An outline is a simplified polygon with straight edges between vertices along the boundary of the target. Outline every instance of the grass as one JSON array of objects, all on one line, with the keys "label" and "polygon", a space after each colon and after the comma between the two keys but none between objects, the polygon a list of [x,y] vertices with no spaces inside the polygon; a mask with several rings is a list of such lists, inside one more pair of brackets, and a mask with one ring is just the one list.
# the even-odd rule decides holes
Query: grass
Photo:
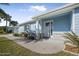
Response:
[{"label": "grass", "polygon": [[0,33],[0,35],[11,34],[9,33]]},{"label": "grass", "polygon": [[11,40],[8,39],[4,37],[0,37],[0,56],[72,56],[74,55],[66,52],[64,52],[62,51],[58,53],[54,54],[42,54],[36,53],[25,48],[17,44]]}]

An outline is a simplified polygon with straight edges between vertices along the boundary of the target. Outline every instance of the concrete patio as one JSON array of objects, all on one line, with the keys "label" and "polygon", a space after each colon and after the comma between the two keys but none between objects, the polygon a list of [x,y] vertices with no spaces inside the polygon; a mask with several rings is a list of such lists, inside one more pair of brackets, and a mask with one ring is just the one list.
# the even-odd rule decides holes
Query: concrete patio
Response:
[{"label": "concrete patio", "polygon": [[20,42],[20,40],[16,40],[16,39],[20,39],[20,37],[18,38],[19,37],[15,37],[11,35],[3,35],[1,36],[0,34],[0,37],[5,37],[14,41],[18,44],[28,49],[41,54],[50,54],[59,52],[63,50],[64,48],[64,40],[58,39],[54,40],[56,39],[51,39],[39,41],[35,42],[36,41],[32,41],[28,43],[27,44],[27,40],[25,41],[21,40]]}]

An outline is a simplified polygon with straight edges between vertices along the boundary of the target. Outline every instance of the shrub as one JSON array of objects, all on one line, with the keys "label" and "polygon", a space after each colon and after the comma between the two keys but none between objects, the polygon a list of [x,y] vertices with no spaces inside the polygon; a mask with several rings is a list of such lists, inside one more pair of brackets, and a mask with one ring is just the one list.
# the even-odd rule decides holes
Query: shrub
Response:
[{"label": "shrub", "polygon": [[6,31],[9,33],[10,33],[14,32],[11,30]]},{"label": "shrub", "polygon": [[23,33],[22,31],[21,36],[26,37],[28,36],[28,34],[24,32]]},{"label": "shrub", "polygon": [[17,37],[21,36],[21,34],[15,33],[14,32],[13,36],[17,36]]},{"label": "shrub", "polygon": [[6,32],[1,28],[0,27],[0,33],[2,34]]},{"label": "shrub", "polygon": [[65,38],[70,40],[72,43],[78,47],[78,54],[79,52],[79,37],[73,32],[69,33],[65,33],[65,37],[64,35]]},{"label": "shrub", "polygon": [[32,40],[36,39],[35,38],[29,34],[27,37],[27,39]]}]

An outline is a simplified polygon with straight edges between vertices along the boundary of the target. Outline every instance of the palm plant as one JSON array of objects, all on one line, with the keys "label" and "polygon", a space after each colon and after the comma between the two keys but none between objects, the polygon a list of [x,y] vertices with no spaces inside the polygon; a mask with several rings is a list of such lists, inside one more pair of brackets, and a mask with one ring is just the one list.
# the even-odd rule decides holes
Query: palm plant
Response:
[{"label": "palm plant", "polygon": [[73,44],[77,46],[78,50],[78,54],[79,52],[79,38],[72,30],[71,33],[65,33],[65,37],[64,35],[65,38],[70,40]]}]

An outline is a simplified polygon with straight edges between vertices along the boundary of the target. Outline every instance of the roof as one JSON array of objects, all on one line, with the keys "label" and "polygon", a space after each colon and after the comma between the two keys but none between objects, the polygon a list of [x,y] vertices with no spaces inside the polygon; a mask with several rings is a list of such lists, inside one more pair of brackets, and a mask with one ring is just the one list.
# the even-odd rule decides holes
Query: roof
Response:
[{"label": "roof", "polygon": [[35,22],[36,21],[32,19],[32,20],[19,24],[19,26],[21,26],[25,24],[31,24]]},{"label": "roof", "polygon": [[79,3],[74,3],[72,4],[67,4],[63,6],[52,10],[45,13],[43,13],[39,15],[32,17],[32,20],[26,22],[18,25],[21,26],[25,24],[29,24],[33,23],[37,20],[40,20],[36,18],[40,18],[44,17],[45,18],[49,16],[54,16],[59,14],[66,13],[72,11],[72,9],[77,8],[75,7],[79,7]]},{"label": "roof", "polygon": [[[75,3],[71,4],[67,4],[63,6],[52,10],[45,13],[40,14],[36,16],[32,17],[32,19],[38,18],[48,15],[46,14],[51,14],[52,12],[52,16],[56,14],[61,13],[69,10],[70,11],[74,8],[79,7],[79,3]],[[62,12],[60,12],[60,11],[61,11]]]}]

